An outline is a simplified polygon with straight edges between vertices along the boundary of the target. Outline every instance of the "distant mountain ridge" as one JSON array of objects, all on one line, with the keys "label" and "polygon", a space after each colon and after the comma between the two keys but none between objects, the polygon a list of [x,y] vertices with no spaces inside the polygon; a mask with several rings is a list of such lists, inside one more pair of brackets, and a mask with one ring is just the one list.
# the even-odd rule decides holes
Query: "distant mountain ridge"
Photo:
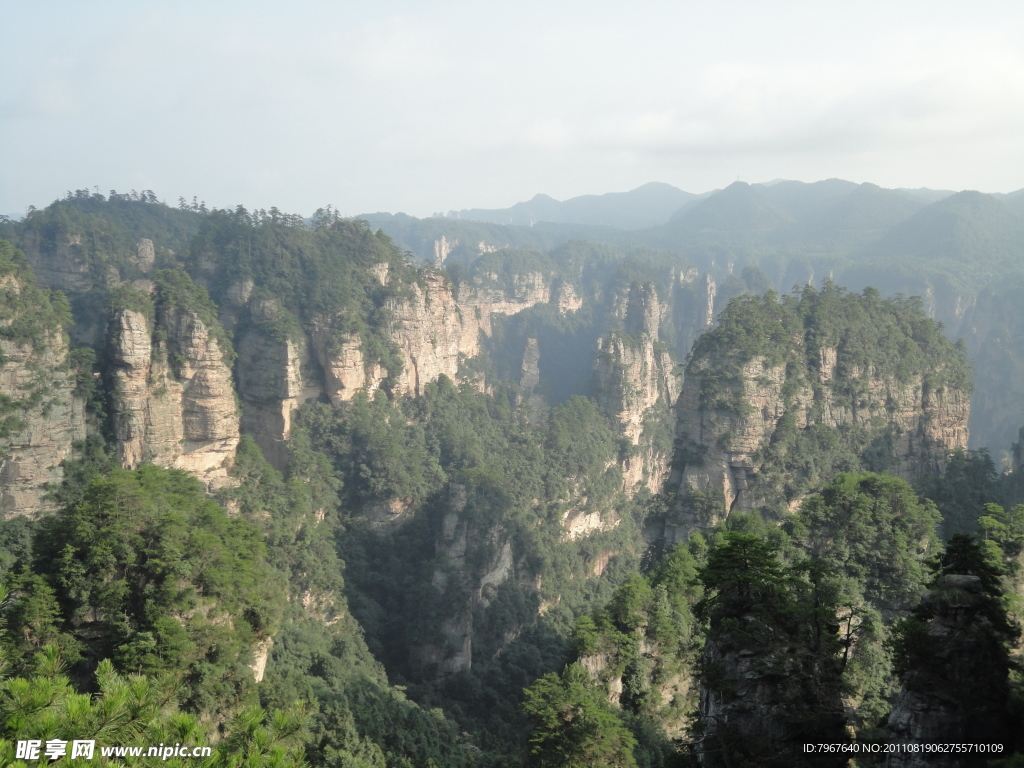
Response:
[{"label": "distant mountain ridge", "polygon": [[621,229],[639,229],[662,224],[683,205],[700,197],[665,183],[651,182],[631,191],[581,196],[559,201],[545,194],[539,194],[530,200],[504,209],[466,209],[454,213],[454,218],[511,225],[532,226],[539,222],[612,226]]},{"label": "distant mountain ridge", "polygon": [[[782,179],[752,184],[738,181],[724,188],[698,194],[685,191],[666,183],[652,182],[626,192],[584,195],[561,201],[542,193],[506,208],[494,209],[474,208],[437,214],[433,217],[518,227],[533,227],[540,223],[590,227],[594,226],[630,231],[679,226],[689,231],[767,231],[793,226],[820,229],[823,220],[842,229],[886,229],[920,209],[953,195],[954,191],[923,188],[886,189],[870,183],[859,184],[841,179],[833,178],[811,183]],[[1024,210],[1024,189],[1009,193],[992,195],[1013,209]],[[853,210],[843,211],[845,200]]]}]

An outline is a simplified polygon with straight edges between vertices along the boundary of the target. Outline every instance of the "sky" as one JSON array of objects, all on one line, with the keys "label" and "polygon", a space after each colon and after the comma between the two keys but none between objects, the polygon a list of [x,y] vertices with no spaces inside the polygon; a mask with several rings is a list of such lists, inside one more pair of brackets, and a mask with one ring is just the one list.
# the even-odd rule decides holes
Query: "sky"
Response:
[{"label": "sky", "polygon": [[1024,186],[1024,2],[811,2],[757,1],[608,3],[462,2],[196,2],[0,1],[9,34],[0,52],[0,212],[15,217],[76,189],[151,190],[170,203],[196,196],[211,206],[269,208],[304,214],[329,204],[348,216],[386,210],[419,216],[471,207],[505,207],[543,192],[558,199],[631,189],[654,180],[699,193],[742,181],[846,179],[885,186],[1009,192]]}]

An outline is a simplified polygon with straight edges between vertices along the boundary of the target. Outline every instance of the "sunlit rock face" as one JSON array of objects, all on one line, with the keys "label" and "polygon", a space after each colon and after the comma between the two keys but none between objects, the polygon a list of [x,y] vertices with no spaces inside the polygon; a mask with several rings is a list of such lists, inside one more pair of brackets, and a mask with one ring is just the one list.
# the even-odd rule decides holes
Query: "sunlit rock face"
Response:
[{"label": "sunlit rock face", "polygon": [[673,418],[671,409],[679,395],[680,378],[677,373],[675,360],[658,335],[670,309],[660,298],[654,283],[634,283],[614,300],[614,313],[621,322],[621,330],[615,330],[599,340],[593,380],[593,396],[618,426],[621,434],[633,448],[620,461],[625,492],[632,494],[643,487],[655,493],[661,490],[668,473],[671,457],[671,439],[658,441],[654,433],[658,427],[668,431]]},{"label": "sunlit rock face", "polygon": [[690,490],[719,492],[725,503],[719,515],[705,521],[692,520],[694,526],[713,524],[733,510],[746,510],[772,503],[791,508],[799,504],[800,498],[775,498],[759,482],[764,463],[764,451],[785,431],[824,427],[835,430],[858,428],[881,441],[889,458],[887,470],[912,482],[943,471],[950,451],[967,446],[970,393],[953,387],[929,388],[926,373],[901,382],[893,376],[880,376],[873,367],[855,368],[843,375],[837,374],[837,350],[823,347],[814,367],[814,378],[795,379],[787,376],[786,364],[772,365],[759,356],[741,366],[737,401],[743,403],[742,410],[705,407],[700,392],[722,369],[714,357],[697,361],[690,365],[676,408],[676,468],[668,485],[684,495]]},{"label": "sunlit rock face", "polygon": [[[426,385],[444,376],[460,382],[460,365],[481,353],[481,336],[492,336],[492,318],[516,314],[537,305],[558,302],[559,311],[573,312],[581,305],[572,287],[562,283],[553,291],[551,278],[537,272],[516,276],[511,286],[502,289],[470,284],[456,288],[443,273],[426,268],[398,299],[389,300],[390,327],[386,330],[386,341],[395,347],[400,370],[391,371],[367,352],[367,340],[354,333],[337,333],[334,325],[344,317],[316,317],[307,332],[297,339],[279,340],[255,326],[242,329],[238,341],[238,387],[243,409],[242,430],[252,435],[272,463],[280,469],[284,463],[284,444],[291,432],[291,412],[302,403],[323,395],[335,405],[350,401],[361,391],[371,395],[383,386],[392,395],[418,396]],[[231,298],[261,320],[274,312],[264,299],[250,299],[240,287]],[[384,285],[390,281],[387,269],[374,269],[374,274]]]},{"label": "sunlit rock face", "polygon": [[156,322],[165,335],[155,343],[146,315],[131,309],[121,309],[111,318],[112,398],[113,422],[118,453],[124,468],[134,468],[144,462],[190,471],[212,490],[230,483],[228,474],[239,440],[239,417],[230,368],[224,361],[219,344],[196,314],[169,308]]}]

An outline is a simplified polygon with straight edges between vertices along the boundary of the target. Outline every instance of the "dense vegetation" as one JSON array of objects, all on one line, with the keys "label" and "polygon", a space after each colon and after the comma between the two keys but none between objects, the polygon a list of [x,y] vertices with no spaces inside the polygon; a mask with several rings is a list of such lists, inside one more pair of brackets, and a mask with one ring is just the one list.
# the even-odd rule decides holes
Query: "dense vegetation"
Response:
[{"label": "dense vegetation", "polygon": [[45,346],[55,334],[59,336],[71,322],[70,308],[64,295],[59,292],[39,289],[35,284],[35,279],[23,253],[8,241],[0,240],[0,339],[22,344],[31,344],[36,347]]},{"label": "dense vegetation", "polygon": [[[885,720],[904,690],[964,701],[960,718],[984,720],[992,741],[1012,745],[1005,725],[1016,716],[1018,690],[1009,675],[1008,655],[1015,641],[1016,592],[1021,576],[1019,557],[1024,539],[1024,506],[1009,511],[992,504],[978,521],[985,538],[978,542],[956,535],[944,550],[936,537],[940,524],[938,512],[906,483],[887,475],[861,473],[838,476],[822,493],[806,500],[798,514],[781,529],[767,524],[756,514],[735,514],[705,537],[699,534],[672,549],[643,576],[629,576],[605,607],[576,622],[572,655],[600,687],[597,702],[609,698],[638,743],[632,752],[640,764],[670,766],[698,755],[704,764],[799,764],[802,744],[815,738],[831,743],[842,743],[844,720],[862,742],[892,739]],[[920,605],[920,595],[929,585],[935,594],[926,605],[961,605],[942,590],[946,574],[979,575],[988,596],[958,624],[964,628],[951,648],[936,647],[923,628],[933,613]],[[561,699],[546,694],[547,707],[539,707],[537,697],[558,681],[552,676],[531,695],[530,713],[542,734],[555,728]],[[674,749],[649,737],[652,724],[658,734],[678,734]],[[613,749],[591,736],[588,748],[612,755]],[[952,692],[960,685],[978,693],[967,700]],[[971,662],[966,666],[961,653],[981,648]],[[854,715],[844,718],[840,695]],[[698,684],[703,692],[700,707],[694,696]],[[566,666],[564,689],[574,673]],[[697,718],[693,730],[685,728],[689,717]],[[985,686],[975,686],[971,679],[990,680]]]},{"label": "dense vegetation", "polygon": [[[926,375],[925,388],[935,390],[950,387],[970,392],[970,368],[964,355],[941,333],[941,329],[924,312],[920,298],[883,299],[876,289],[867,288],[862,294],[850,293],[828,281],[819,292],[809,285],[794,295],[743,296],[730,302],[717,327],[702,335],[693,350],[687,369],[696,375],[713,362],[713,376],[702,376],[702,403],[709,408],[744,409],[740,391],[742,366],[758,357],[769,368],[785,367],[787,384],[794,387],[802,383],[811,386],[823,371],[845,387],[837,392],[853,402],[864,396],[868,375],[879,378],[891,377],[903,384]],[[834,371],[824,371],[827,350],[835,353]]]},{"label": "dense vegetation", "polygon": [[[342,509],[362,510],[349,518],[339,548],[347,564],[349,599],[370,646],[392,675],[426,704],[446,706],[495,758],[519,746],[523,719],[516,709],[523,687],[563,660],[568,636],[577,615],[608,595],[615,579],[639,559],[635,546],[640,509],[622,495],[618,466],[609,467],[619,447],[606,419],[588,399],[576,398],[554,408],[545,424],[531,424],[529,406],[514,406],[509,391],[490,398],[466,385],[456,388],[444,377],[398,411],[383,396],[359,397],[342,407],[308,406],[300,412],[299,422],[342,480]],[[620,524],[577,543],[564,537],[561,521],[568,514],[596,514]],[[439,667],[439,661],[459,649],[448,638],[455,629],[472,632],[472,667]],[[602,553],[618,554],[602,580],[587,578]],[[504,559],[520,564],[519,578],[512,578]]]},{"label": "dense vegetation", "polygon": [[25,242],[44,252],[51,250],[67,253],[64,267],[71,271],[83,270],[85,279],[96,285],[105,284],[107,267],[116,267],[127,280],[137,278],[142,274],[137,261],[137,243],[141,235],[153,241],[158,266],[169,266],[176,254],[183,251],[197,231],[203,217],[198,206],[192,208],[183,204],[176,209],[161,203],[150,190],[121,194],[112,191],[108,196],[82,189],[71,193],[43,209],[32,209],[21,225],[19,234]]},{"label": "dense vegetation", "polygon": [[218,305],[230,300],[229,291],[258,291],[265,305],[252,319],[279,339],[292,338],[315,322],[329,329],[333,344],[339,345],[346,336],[360,335],[367,364],[380,362],[393,377],[400,373],[400,363],[386,330],[389,320],[388,301],[407,293],[418,275],[383,232],[374,233],[362,222],[341,219],[334,210],[319,210],[308,227],[301,217],[281,213],[276,209],[250,212],[241,206],[233,211],[214,210],[206,216],[192,241],[183,265],[205,285]]},{"label": "dense vegetation", "polygon": [[[133,472],[94,466],[73,473],[79,484],[62,490],[67,502],[61,512],[27,531],[20,520],[4,522],[9,597],[4,604],[5,633],[2,651],[8,670],[28,682],[8,681],[13,690],[52,679],[61,697],[89,691],[93,674],[99,675],[103,692],[120,675],[140,675],[133,696],[160,696],[195,716],[192,720],[170,717],[164,705],[153,711],[136,702],[123,734],[158,734],[170,727],[182,729],[180,739],[220,742],[223,732],[257,728],[264,718],[259,704],[293,713],[292,746],[305,743],[306,760],[316,766],[346,759],[351,766],[460,765],[466,758],[451,725],[441,715],[424,712],[387,684],[382,669],[366,650],[360,629],[348,614],[342,594],[341,565],[334,551],[330,523],[319,521],[310,507],[331,491],[294,478],[286,483],[247,440],[241,448],[237,473],[245,480],[233,498],[241,514],[231,517],[185,473],[145,466]],[[39,700],[55,714],[50,720],[11,719],[17,738],[69,732],[73,725],[60,723],[61,706],[54,693]],[[273,656],[262,685],[255,686],[253,652],[273,647]],[[235,759],[242,758],[230,735],[220,748]],[[103,744],[118,744],[120,730],[100,733]],[[299,450],[295,467],[310,469]],[[110,706],[124,707],[123,697],[112,697]]]},{"label": "dense vegetation", "polygon": [[[135,765],[136,760],[103,756],[103,747],[154,746],[173,745],[160,760],[170,766],[245,766],[273,768],[298,768],[303,764],[300,740],[303,723],[302,709],[269,714],[257,706],[246,708],[233,717],[223,738],[212,739],[198,716],[179,711],[177,704],[179,683],[170,673],[153,677],[136,674],[119,674],[108,659],[98,665],[95,678],[96,695],[78,692],[64,673],[65,664],[57,645],[47,645],[37,652],[31,667],[22,678],[5,674],[0,683],[0,759],[7,767],[26,768],[49,756],[43,750],[52,741],[60,743],[70,765],[95,764],[109,766]],[[16,754],[15,742],[37,741],[36,757]],[[93,753],[73,754],[75,741],[93,741]],[[179,744],[190,750],[187,757],[171,756]],[[193,757],[191,750],[206,747],[208,756]]]}]

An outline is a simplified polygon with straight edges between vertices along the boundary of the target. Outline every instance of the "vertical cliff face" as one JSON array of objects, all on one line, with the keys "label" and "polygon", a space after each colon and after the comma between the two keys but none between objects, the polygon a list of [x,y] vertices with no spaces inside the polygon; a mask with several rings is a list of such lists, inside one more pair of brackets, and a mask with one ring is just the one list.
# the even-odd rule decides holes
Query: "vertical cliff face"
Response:
[{"label": "vertical cliff face", "polygon": [[1013,473],[1024,473],[1024,426],[1018,427],[1018,441],[1012,446],[1013,458]]},{"label": "vertical cliff face", "polygon": [[[921,375],[906,383],[854,369],[848,379],[838,380],[834,377],[835,349],[824,350],[820,380],[787,391],[786,366],[773,366],[760,359],[744,364],[741,374],[741,399],[745,406],[739,414],[729,409],[709,408],[701,403],[701,391],[716,371],[713,360],[689,373],[678,402],[677,441],[687,459],[678,481],[681,488],[721,491],[727,510],[746,510],[770,502],[770,492],[757,482],[766,459],[764,449],[789,429],[862,430],[881,438],[892,457],[888,469],[911,482],[942,471],[950,451],[967,446],[970,401],[968,393],[958,389],[931,390]],[[861,394],[852,402],[843,390],[853,384]],[[798,495],[785,498],[787,504],[799,503]]]},{"label": "vertical cliff face", "polygon": [[[238,387],[243,407],[242,428],[254,437],[272,462],[280,468],[284,461],[283,445],[290,433],[291,411],[303,402],[323,394],[335,404],[350,401],[359,391],[372,393],[386,384],[392,394],[414,396],[422,393],[423,387],[444,375],[457,382],[461,363],[479,354],[481,334],[491,336],[493,317],[513,315],[538,304],[556,302],[561,312],[575,311],[581,302],[568,284],[552,290],[551,279],[537,272],[516,277],[510,286],[500,289],[473,282],[456,288],[442,273],[427,268],[398,298],[389,299],[386,307],[389,323],[383,338],[375,338],[374,343],[392,345],[400,370],[390,371],[368,351],[369,340],[355,333],[339,331],[345,321],[344,315],[317,317],[308,329],[284,340],[267,332],[266,326],[280,310],[266,299],[249,295],[241,287],[228,297],[226,316],[232,319],[246,310],[255,322],[238,330]],[[388,269],[378,269],[373,272],[382,284],[389,283]]]},{"label": "vertical cliff face", "polygon": [[[724,634],[705,643],[703,664],[704,680],[700,690],[699,715],[704,728],[696,748],[700,763],[709,765],[736,764],[797,765],[804,742],[842,743],[844,739],[844,713],[839,695],[838,674],[829,685],[814,686],[812,669],[821,675],[820,662],[800,642],[750,616],[743,616],[736,635]],[[847,765],[847,756],[840,754],[824,758],[814,765]],[[771,638],[759,647],[752,638]]]},{"label": "vertical cliff face", "polygon": [[36,276],[42,286],[52,289],[70,292],[79,292],[92,288],[96,280],[82,246],[83,238],[81,232],[69,231],[57,231],[48,242],[38,231],[27,231],[22,240],[22,246]]},{"label": "vertical cliff face", "polygon": [[0,513],[5,517],[20,515],[34,517],[53,507],[46,497],[47,485],[59,485],[63,476],[61,462],[72,455],[72,443],[85,437],[84,401],[75,394],[77,373],[70,358],[65,330],[70,324],[70,314],[62,297],[38,288],[23,254],[6,241],[0,241]]},{"label": "vertical cliff face", "polygon": [[[171,212],[162,206],[139,202],[127,204],[137,208],[125,218],[120,212],[107,219],[99,211],[101,204],[94,200],[79,207],[76,202],[59,201],[45,210],[33,212],[23,223],[20,242],[39,285],[46,289],[63,291],[79,308],[68,331],[76,345],[86,344],[95,348],[102,345],[105,319],[103,311],[97,311],[103,293],[125,282],[143,280],[152,274],[158,260],[158,253],[166,257],[172,253],[168,246],[180,247],[182,238],[195,228],[198,215],[181,211]],[[163,236],[155,241],[152,233],[159,233]],[[169,229],[170,220],[177,220]]]},{"label": "vertical cliff face", "polygon": [[665,311],[653,284],[633,284],[620,304],[624,331],[614,331],[598,341],[598,354],[595,366],[593,390],[598,403],[617,423],[622,434],[635,449],[622,461],[624,483],[628,491],[642,484],[654,492],[659,491],[666,477],[670,459],[671,439],[658,439],[658,427],[667,428],[671,406],[679,396],[678,378],[675,374],[675,363],[667,348],[659,339],[659,327]]},{"label": "vertical cliff face", "polygon": [[[440,680],[471,668],[473,661],[474,624],[495,598],[497,589],[513,575],[512,547],[507,535],[500,527],[477,531],[467,511],[467,487],[451,482],[448,494],[448,506],[442,521],[442,529],[436,543],[439,566],[433,574],[432,584],[437,591],[449,598],[455,598],[449,616],[442,622],[436,638],[413,649],[416,664],[422,669],[431,668]],[[487,556],[480,558],[480,550],[486,550]]]},{"label": "vertical cliff face", "polygon": [[690,352],[696,339],[706,330],[713,325],[717,309],[718,289],[715,281],[710,273],[699,273],[694,267],[672,275],[671,315],[676,337],[673,346],[673,352],[679,360],[685,359]]},{"label": "vertical cliff face", "polygon": [[112,413],[117,450],[124,468],[134,468],[143,462],[188,470],[213,490],[229,483],[228,471],[239,441],[239,420],[230,368],[224,359],[221,344],[197,312],[169,304],[158,303],[155,335],[145,312],[125,307],[114,312],[110,322]]},{"label": "vertical cliff face", "polygon": [[444,375],[457,381],[460,363],[480,353],[480,333],[490,337],[492,330],[491,317],[515,314],[535,305],[551,301],[550,280],[536,272],[518,278],[510,290],[485,289],[472,284],[456,289],[442,273],[431,270],[421,272],[421,282],[410,284],[407,296],[390,301],[387,307],[391,321],[387,335],[397,348],[402,371],[389,371],[378,363],[369,361],[364,351],[365,340],[356,335],[349,335],[339,339],[333,328],[336,318],[321,318],[313,327],[311,339],[315,356],[324,373],[323,389],[332,402],[349,401],[359,390],[375,391],[390,375],[393,393],[413,396],[421,394],[424,386]]},{"label": "vertical cliff face", "polygon": [[[54,507],[45,497],[47,485],[58,486],[64,476],[60,463],[71,456],[73,442],[85,438],[84,402],[75,395],[75,371],[69,368],[67,344],[60,333],[47,336],[39,347],[0,338],[0,413],[4,414],[0,422],[0,513],[5,517],[20,515],[34,517]],[[7,282],[1,290],[15,290],[13,282]]]},{"label": "vertical cliff face", "polygon": [[972,446],[1007,446],[1013,441],[1016,426],[1024,421],[1024,358],[1020,341],[1024,336],[1024,314],[1020,310],[1020,289],[1016,284],[999,289],[982,291],[973,302],[957,309],[962,311],[962,317],[938,318],[947,323],[951,336],[963,338],[971,354],[974,364],[976,390],[972,396],[971,431]]},{"label": "vertical cliff face", "polygon": [[[248,331],[239,339],[237,372],[239,394],[242,400],[241,430],[252,436],[270,463],[280,471],[285,467],[287,455],[287,440],[290,435],[293,412],[307,399],[306,387],[311,360],[308,344],[287,339],[278,340],[257,331]],[[302,376],[305,368],[307,376]]]},{"label": "vertical cliff face", "polygon": [[613,332],[608,337],[599,340],[598,358],[595,364],[595,394],[599,404],[619,422],[623,434],[634,445],[639,445],[647,412],[660,404],[671,405],[679,396],[678,378],[673,374],[674,362],[668,352],[646,333],[637,338]]},{"label": "vertical cliff face", "polygon": [[427,270],[422,275],[423,285],[411,285],[412,295],[407,299],[394,302],[390,308],[393,320],[391,335],[402,355],[402,372],[397,378],[397,392],[414,396],[421,393],[424,386],[444,375],[458,381],[459,363],[480,353],[480,334],[492,335],[492,318],[496,316],[513,315],[536,305],[549,303],[552,299],[551,280],[538,272],[515,277],[512,285],[504,289],[487,288],[477,284],[465,284],[457,289],[441,274]]},{"label": "vertical cliff face", "polygon": [[[930,320],[896,303],[837,292],[804,297],[805,308],[745,298],[723,317],[723,324],[702,338],[695,349],[677,405],[675,468],[669,485],[678,491],[684,514],[695,491],[704,499],[718,497],[718,511],[701,520],[695,508],[687,526],[711,525],[730,511],[769,507],[781,513],[791,509],[832,471],[853,467],[890,471],[910,481],[943,471],[950,450],[967,447],[970,388],[965,357],[943,338]],[[914,337],[901,328],[915,324]],[[833,343],[821,343],[828,334],[838,339]]]},{"label": "vertical cliff face", "polygon": [[[281,333],[280,322],[283,311],[276,300],[264,296],[252,297],[252,284],[243,281],[233,286],[220,312],[226,326],[234,329],[237,353],[236,378],[242,411],[241,426],[243,433],[251,435],[272,465],[279,470],[285,469],[287,454],[286,440],[290,437],[293,413],[304,402],[318,398],[321,393],[321,370],[317,364],[309,337],[299,332]],[[239,315],[244,312],[248,313],[250,322],[240,324]]]}]

